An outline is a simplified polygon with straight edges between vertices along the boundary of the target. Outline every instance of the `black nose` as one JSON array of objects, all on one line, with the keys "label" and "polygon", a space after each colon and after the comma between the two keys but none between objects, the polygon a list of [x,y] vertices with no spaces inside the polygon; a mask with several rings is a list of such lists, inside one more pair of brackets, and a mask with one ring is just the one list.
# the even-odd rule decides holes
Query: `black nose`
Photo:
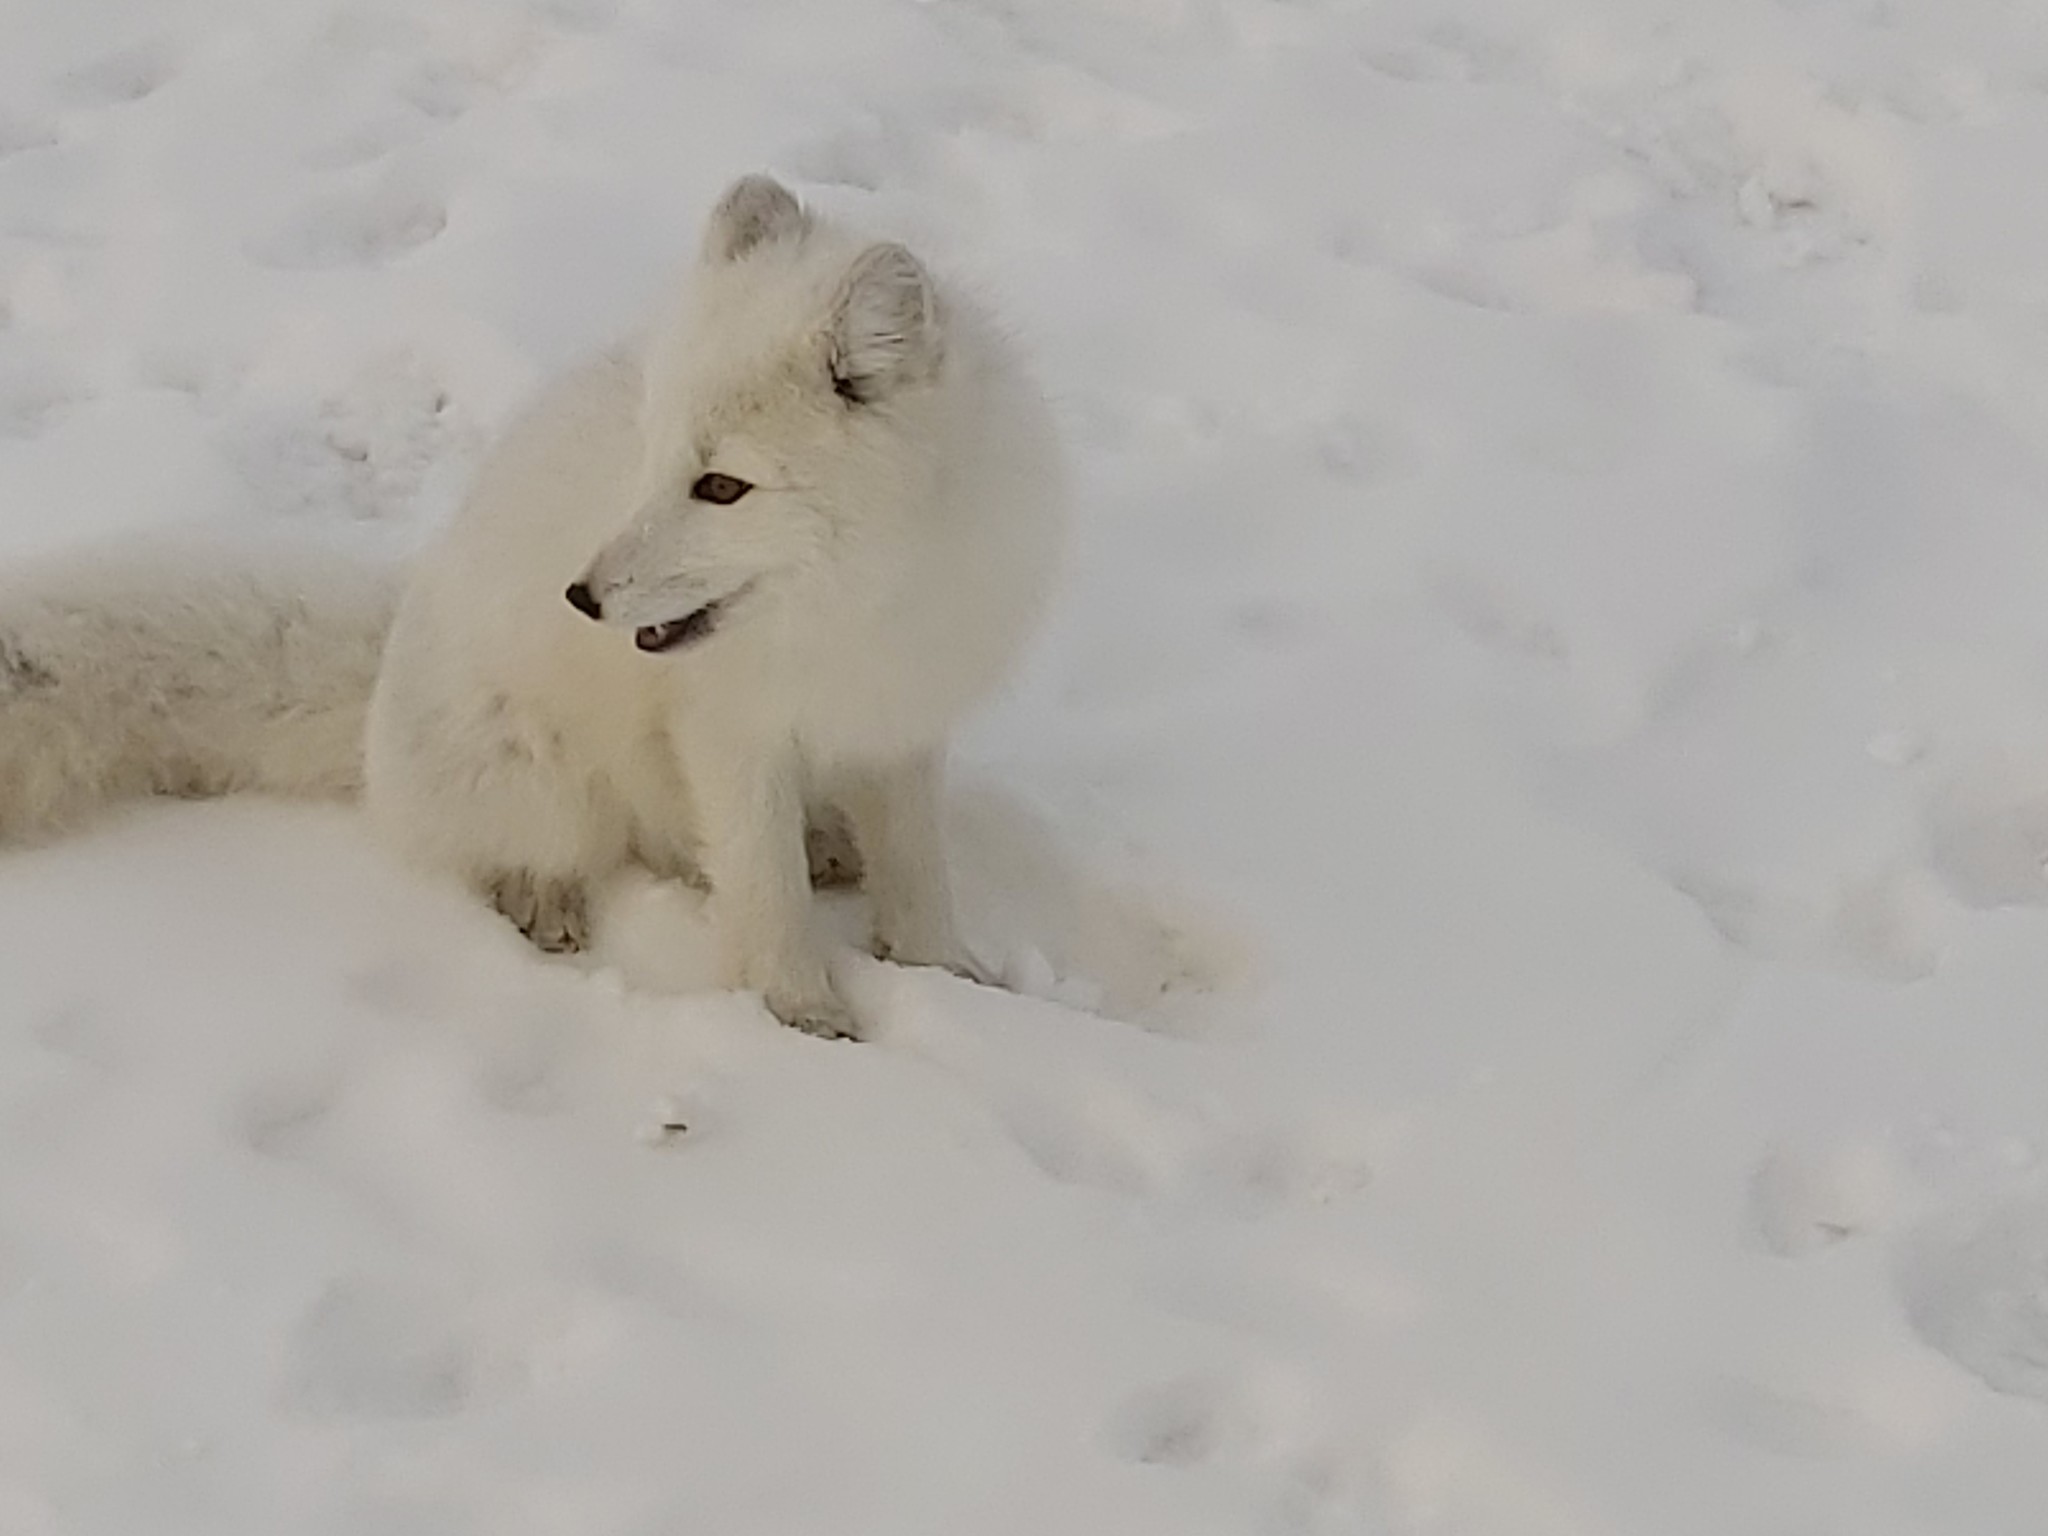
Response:
[{"label": "black nose", "polygon": [[599,601],[592,593],[587,583],[578,581],[567,588],[564,594],[566,600],[570,605],[589,618],[596,620],[601,617],[601,609]]}]

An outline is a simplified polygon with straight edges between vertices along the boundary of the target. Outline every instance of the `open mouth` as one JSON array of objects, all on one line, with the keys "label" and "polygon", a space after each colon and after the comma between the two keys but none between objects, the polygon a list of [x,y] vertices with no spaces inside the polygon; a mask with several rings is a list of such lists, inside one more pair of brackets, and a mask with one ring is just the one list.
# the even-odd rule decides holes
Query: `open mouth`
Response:
[{"label": "open mouth", "polygon": [[700,640],[711,634],[717,625],[726,600],[722,599],[706,605],[681,618],[658,624],[641,626],[635,630],[635,645],[646,653],[663,653]]}]

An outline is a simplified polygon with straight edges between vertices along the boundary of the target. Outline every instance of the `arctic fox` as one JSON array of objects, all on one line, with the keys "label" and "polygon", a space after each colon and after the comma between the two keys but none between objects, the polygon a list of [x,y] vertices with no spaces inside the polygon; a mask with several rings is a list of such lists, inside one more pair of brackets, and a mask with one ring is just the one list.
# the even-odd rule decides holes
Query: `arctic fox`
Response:
[{"label": "arctic fox", "polygon": [[159,792],[363,793],[372,824],[404,860],[464,880],[548,951],[583,945],[591,888],[629,862],[704,884],[728,984],[758,991],[779,1019],[822,1036],[854,1033],[811,924],[807,831],[849,829],[872,904],[877,954],[978,974],[956,928],[938,822],[943,760],[950,728],[998,685],[1029,635],[1054,575],[1061,541],[1061,479],[1049,410],[992,324],[898,244],[872,242],[809,210],[771,178],[748,176],[723,194],[677,304],[637,341],[596,359],[548,389],[486,458],[465,506],[403,575],[310,556],[267,566],[186,557],[186,574],[102,560],[0,599],[0,831],[48,833],[114,795]]}]

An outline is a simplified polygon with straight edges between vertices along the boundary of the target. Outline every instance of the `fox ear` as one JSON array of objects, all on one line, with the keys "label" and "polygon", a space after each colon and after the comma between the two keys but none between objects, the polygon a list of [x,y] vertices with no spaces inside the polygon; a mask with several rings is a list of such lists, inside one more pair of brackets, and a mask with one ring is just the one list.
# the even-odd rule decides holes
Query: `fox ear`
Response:
[{"label": "fox ear", "polygon": [[703,243],[704,261],[715,264],[734,261],[762,244],[796,237],[808,229],[808,217],[792,193],[770,176],[755,174],[740,178],[727,189],[709,217]]},{"label": "fox ear", "polygon": [[924,266],[902,245],[890,243],[871,246],[854,261],[834,301],[830,326],[830,364],[834,390],[851,404],[866,404],[880,399],[902,386],[931,378],[941,360],[942,342],[936,295]]}]

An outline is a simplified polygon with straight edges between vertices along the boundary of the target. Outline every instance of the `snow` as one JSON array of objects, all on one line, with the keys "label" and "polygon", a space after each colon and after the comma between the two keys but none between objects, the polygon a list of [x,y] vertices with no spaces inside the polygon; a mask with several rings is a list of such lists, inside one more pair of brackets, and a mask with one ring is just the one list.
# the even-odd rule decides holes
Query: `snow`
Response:
[{"label": "snow", "polygon": [[901,225],[999,299],[1057,397],[1073,448],[1080,526],[1064,599],[1025,677],[967,735],[955,815],[969,927],[1017,994],[843,957],[871,1045],[808,1041],[710,990],[694,901],[647,885],[618,892],[592,969],[543,961],[491,916],[390,866],[347,810],[241,803],[139,807],[84,838],[0,860],[0,1532],[381,1536],[1118,1532],[1122,1536],[2040,1536],[2048,1518],[2048,480],[2048,10],[2003,0],[1330,0],[438,0],[45,0],[11,10],[0,80],[0,557],[197,519],[411,540],[447,511],[489,437],[535,383],[646,312],[728,178],[770,167],[820,201]]}]

